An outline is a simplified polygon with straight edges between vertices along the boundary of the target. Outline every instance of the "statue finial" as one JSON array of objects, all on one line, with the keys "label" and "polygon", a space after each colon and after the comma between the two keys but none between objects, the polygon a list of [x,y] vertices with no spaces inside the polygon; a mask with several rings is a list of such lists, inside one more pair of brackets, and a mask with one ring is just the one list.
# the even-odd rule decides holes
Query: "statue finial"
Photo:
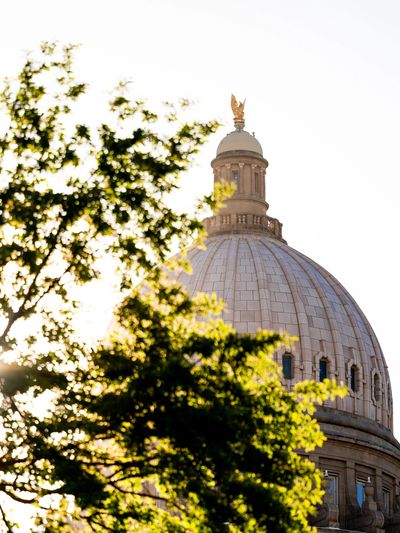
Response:
[{"label": "statue finial", "polygon": [[245,124],[244,115],[244,111],[245,101],[247,100],[243,100],[243,102],[237,102],[237,101],[234,95],[232,93],[231,98],[231,107],[233,112],[234,118],[234,124],[236,128],[236,129],[241,130],[243,129]]}]

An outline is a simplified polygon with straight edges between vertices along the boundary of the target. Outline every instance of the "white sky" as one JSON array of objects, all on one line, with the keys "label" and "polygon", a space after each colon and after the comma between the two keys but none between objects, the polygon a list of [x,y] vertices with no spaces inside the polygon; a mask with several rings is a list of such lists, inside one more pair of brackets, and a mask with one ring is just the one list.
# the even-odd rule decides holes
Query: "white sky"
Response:
[{"label": "white sky", "polygon": [[35,49],[43,39],[82,43],[82,47],[76,56],[79,76],[90,82],[92,96],[86,112],[94,117],[100,113],[108,91],[121,78],[134,80],[138,95],[157,101],[185,96],[197,100],[197,116],[203,119],[218,118],[226,125],[205,148],[188,180],[187,195],[200,194],[212,188],[212,174],[209,165],[220,138],[232,129],[230,98],[231,91],[241,100],[246,97],[246,130],[256,133],[270,164],[267,176],[267,200],[270,205],[269,213],[284,223],[284,235],[290,245],[314,259],[340,280],[358,302],[370,321],[381,343],[391,374],[397,419],[395,432],[400,438],[400,361],[398,344],[400,288],[399,245],[400,216],[398,206],[400,170],[399,150],[400,134],[400,3],[394,0],[213,0],[146,0],[80,1],[20,0],[3,3],[0,22],[0,78],[17,72],[25,51]]}]

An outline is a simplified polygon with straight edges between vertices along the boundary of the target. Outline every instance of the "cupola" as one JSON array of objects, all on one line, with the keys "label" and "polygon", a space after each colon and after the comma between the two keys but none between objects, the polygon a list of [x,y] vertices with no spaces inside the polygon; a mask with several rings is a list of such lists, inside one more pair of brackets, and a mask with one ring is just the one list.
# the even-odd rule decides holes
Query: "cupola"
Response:
[{"label": "cupola", "polygon": [[250,229],[257,232],[266,233],[273,237],[282,240],[282,225],[278,220],[268,216],[267,211],[269,206],[266,200],[265,179],[268,162],[263,156],[263,151],[261,145],[254,135],[244,130],[245,125],[244,110],[245,101],[238,102],[233,94],[231,100],[235,130],[227,134],[218,146],[216,157],[211,163],[214,173],[214,183],[223,182],[233,183],[236,189],[233,195],[225,201],[225,205],[216,214],[205,221],[205,225],[209,234],[237,232]]}]

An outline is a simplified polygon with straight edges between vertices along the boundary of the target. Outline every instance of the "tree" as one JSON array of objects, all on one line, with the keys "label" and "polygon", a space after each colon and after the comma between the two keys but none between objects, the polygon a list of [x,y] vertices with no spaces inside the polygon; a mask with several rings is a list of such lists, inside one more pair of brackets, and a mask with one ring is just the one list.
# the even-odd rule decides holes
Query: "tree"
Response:
[{"label": "tree", "polygon": [[[91,353],[89,369],[73,382],[57,405],[56,417],[61,427],[52,426],[51,431],[84,431],[84,440],[73,444],[67,433],[61,444],[88,475],[89,486],[81,495],[75,492],[79,505],[85,508],[83,515],[93,531],[137,531],[260,532],[312,531],[306,521],[321,497],[320,477],[313,463],[300,455],[297,450],[310,451],[323,442],[323,436],[311,415],[316,403],[333,396],[337,391],[335,384],[310,382],[297,385],[294,392],[286,392],[281,383],[271,354],[285,339],[271,332],[239,336],[228,326],[220,321],[210,320],[209,313],[216,306],[203,297],[193,300],[169,280],[165,284],[157,280],[147,295],[139,290],[125,300],[119,310],[116,331],[109,341]],[[54,527],[48,531],[61,531],[59,514]],[[201,315],[209,320],[198,322]],[[82,509],[75,516],[82,518]]]},{"label": "tree", "polygon": [[[46,531],[71,531],[73,515],[94,531],[307,531],[307,516],[321,496],[319,475],[312,464],[294,450],[309,450],[322,443],[322,435],[311,415],[314,404],[339,392],[332,382],[300,384],[292,394],[283,390],[270,354],[283,339],[277,334],[260,333],[257,337],[239,336],[221,321],[208,319],[217,311],[215,302],[202,298],[193,301],[155,266],[165,261],[178,238],[182,246],[202,230],[197,218],[176,214],[168,205],[168,196],[208,135],[214,131],[217,123],[181,122],[175,107],[166,106],[167,135],[157,132],[160,117],[147,109],[143,101],[132,101],[121,85],[110,102],[111,120],[95,129],[73,121],[73,104],[85,93],[85,85],[75,81],[72,70],[72,48],[45,44],[38,60],[28,58],[16,82],[7,81],[1,96],[2,111],[8,120],[0,138],[0,288],[2,432],[0,488],[3,494],[18,501],[48,505],[47,495],[67,496],[67,500],[44,518]],[[106,254],[113,256],[120,293],[127,295],[117,310],[113,337],[93,348],[85,344],[73,328],[78,307],[75,288],[101,276],[97,260]],[[41,412],[32,404],[32,398],[46,398],[51,408]],[[148,289],[132,290],[137,278],[146,275]],[[2,508],[3,521],[10,532],[13,528]],[[76,511],[67,510],[73,497]]]}]

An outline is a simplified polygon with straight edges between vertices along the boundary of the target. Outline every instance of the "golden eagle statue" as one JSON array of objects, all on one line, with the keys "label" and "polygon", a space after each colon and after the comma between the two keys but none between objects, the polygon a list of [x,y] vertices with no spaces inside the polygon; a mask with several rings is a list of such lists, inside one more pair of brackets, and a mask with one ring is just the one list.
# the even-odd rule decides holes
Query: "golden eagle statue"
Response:
[{"label": "golden eagle statue", "polygon": [[233,112],[234,118],[234,123],[235,127],[239,129],[243,129],[245,124],[244,115],[244,111],[245,101],[244,99],[241,103],[237,101],[235,96],[232,93],[231,98],[231,107]]}]

